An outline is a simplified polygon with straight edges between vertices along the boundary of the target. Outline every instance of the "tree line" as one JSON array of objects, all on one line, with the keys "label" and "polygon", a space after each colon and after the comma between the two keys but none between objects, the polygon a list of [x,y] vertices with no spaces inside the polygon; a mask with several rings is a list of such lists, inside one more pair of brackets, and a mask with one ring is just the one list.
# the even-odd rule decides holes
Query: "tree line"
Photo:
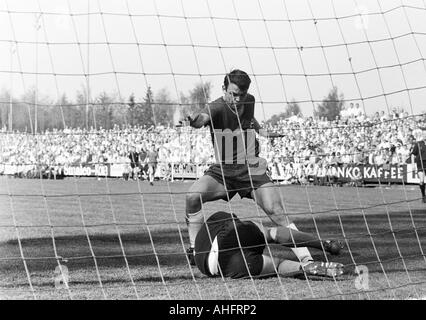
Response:
[{"label": "tree line", "polygon": [[[313,114],[315,118],[324,118],[330,121],[335,120],[337,116],[339,116],[344,107],[344,95],[340,93],[337,87],[333,87],[329,92],[327,96],[323,98],[322,102],[318,104],[314,109]],[[285,119],[294,116],[303,116],[300,106],[293,98],[286,106],[283,112],[273,115],[266,123],[275,126],[281,119]]]},{"label": "tree line", "polygon": [[[9,131],[12,124],[12,130],[31,133],[54,129],[75,128],[111,129],[116,125],[120,126],[135,125],[148,127],[155,126],[173,126],[186,115],[190,115],[201,109],[210,101],[212,86],[210,82],[197,83],[187,94],[181,93],[179,102],[174,101],[166,88],[161,89],[154,93],[151,87],[147,88],[145,94],[141,99],[137,99],[133,93],[125,101],[121,102],[117,94],[102,92],[95,97],[89,100],[85,89],[77,91],[74,99],[71,99],[64,94],[56,101],[46,96],[35,96],[35,90],[30,90],[21,96],[19,100],[10,96],[10,92],[3,89],[0,93],[0,128],[7,128]],[[343,97],[335,86],[317,107],[314,111],[314,116],[334,120],[336,116],[340,114],[344,104]],[[271,117],[267,122],[274,125],[282,118],[286,118],[296,115],[302,115],[301,109],[298,103],[293,100],[284,107],[282,112]],[[37,105],[33,102],[37,101]]]},{"label": "tree line", "polygon": [[0,128],[5,128],[23,132],[41,132],[46,130],[70,128],[98,128],[110,129],[117,125],[121,127],[129,125],[133,126],[138,125],[148,127],[155,125],[173,126],[186,115],[190,114],[204,107],[210,99],[211,91],[211,82],[198,83],[186,94],[180,93],[180,102],[174,101],[166,88],[161,89],[154,94],[152,88],[148,87],[143,98],[138,100],[133,93],[124,101],[120,102],[118,94],[102,92],[92,99],[87,99],[87,91],[83,89],[76,92],[75,99],[70,99],[65,93],[56,101],[48,97],[39,94],[36,99],[36,93],[34,89],[29,90],[18,99],[11,97],[10,92],[3,89],[0,93]]}]

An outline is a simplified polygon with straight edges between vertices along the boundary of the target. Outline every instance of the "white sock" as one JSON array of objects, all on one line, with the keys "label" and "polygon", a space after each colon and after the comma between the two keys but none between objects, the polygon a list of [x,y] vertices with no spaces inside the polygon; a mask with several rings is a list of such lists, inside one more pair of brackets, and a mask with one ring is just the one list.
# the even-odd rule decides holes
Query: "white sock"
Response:
[{"label": "white sock", "polygon": [[[296,248],[293,248],[291,249],[296,256],[299,260],[301,262],[305,262],[313,260],[313,259],[307,247],[300,247]],[[294,223],[292,223],[288,225],[288,228],[298,231],[298,230]]]},{"label": "white sock", "polygon": [[193,248],[195,247],[195,243],[196,237],[204,222],[204,220],[203,216],[200,210],[199,212],[190,214],[187,214],[187,220],[189,239],[190,243],[190,247]]},{"label": "white sock", "polygon": [[301,266],[302,265],[298,262],[289,260],[283,260],[278,266],[277,270],[279,275],[286,276],[294,276],[300,273],[302,273]]}]

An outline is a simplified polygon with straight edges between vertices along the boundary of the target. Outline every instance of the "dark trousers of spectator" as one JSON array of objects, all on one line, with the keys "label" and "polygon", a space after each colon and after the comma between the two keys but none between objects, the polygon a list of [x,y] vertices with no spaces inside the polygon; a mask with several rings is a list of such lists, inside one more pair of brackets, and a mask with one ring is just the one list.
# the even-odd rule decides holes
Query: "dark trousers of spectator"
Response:
[{"label": "dark trousers of spectator", "polygon": [[323,186],[327,184],[328,180],[326,176],[320,176],[322,177],[317,177],[318,181],[318,185]]},{"label": "dark trousers of spectator", "polygon": [[329,185],[341,185],[339,186],[343,185],[341,184],[336,176],[327,176],[328,181]]},{"label": "dark trousers of spectator", "polygon": [[312,181],[314,185],[322,186],[325,185],[326,181],[326,177],[314,175],[308,177],[309,181]]}]

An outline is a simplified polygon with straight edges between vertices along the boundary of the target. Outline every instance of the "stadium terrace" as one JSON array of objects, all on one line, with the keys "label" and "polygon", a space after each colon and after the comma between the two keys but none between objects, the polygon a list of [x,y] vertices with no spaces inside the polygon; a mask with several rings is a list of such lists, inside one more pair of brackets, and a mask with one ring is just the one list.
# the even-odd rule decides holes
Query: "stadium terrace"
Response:
[{"label": "stadium terrace", "polygon": [[[152,145],[159,151],[157,178],[168,180],[179,178],[197,178],[214,160],[214,154],[208,130],[196,131],[190,128],[145,128],[137,126],[121,128],[116,125],[112,130],[68,128],[63,130],[46,131],[35,135],[19,132],[8,132],[4,129],[0,137],[0,143],[3,151],[0,155],[0,173],[29,178],[42,176],[46,178],[59,178],[64,175],[77,176],[106,176],[130,178],[142,178],[144,162],[139,158],[135,172],[129,153],[140,152]],[[260,138],[262,157],[266,158],[274,178],[288,184],[315,182],[319,183],[326,177],[340,176],[354,180],[359,174],[359,166],[364,166],[362,174],[365,178],[400,179],[403,169],[397,167],[406,164],[410,149],[409,137],[421,134],[421,127],[425,127],[425,116],[409,116],[405,113],[376,114],[370,118],[363,114],[345,116],[347,110],[343,110],[341,118],[334,121],[297,116],[279,120],[276,124],[263,124],[268,131],[283,134],[284,138],[272,139]]]}]

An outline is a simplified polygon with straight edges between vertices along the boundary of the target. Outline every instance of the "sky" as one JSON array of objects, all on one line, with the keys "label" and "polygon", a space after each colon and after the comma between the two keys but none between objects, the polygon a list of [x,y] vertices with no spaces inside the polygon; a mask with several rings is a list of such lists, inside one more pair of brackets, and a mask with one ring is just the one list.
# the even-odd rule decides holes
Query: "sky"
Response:
[{"label": "sky", "polygon": [[333,86],[337,86],[348,102],[359,103],[368,114],[401,106],[412,115],[426,111],[426,0],[134,0],[0,0],[0,89],[11,91],[16,98],[31,88],[37,88],[39,95],[56,99],[64,93],[71,99],[75,98],[76,91],[90,87],[90,97],[94,98],[102,92],[115,93],[118,99],[126,100],[133,92],[138,100],[142,99],[149,84],[155,93],[165,88],[177,103],[182,93],[187,94],[197,83],[210,81],[212,85],[212,100],[222,95],[221,88],[225,74],[235,68],[245,70],[252,78],[251,92],[256,98],[256,117],[261,121],[283,111],[288,101],[298,100],[303,114],[309,116]]}]

